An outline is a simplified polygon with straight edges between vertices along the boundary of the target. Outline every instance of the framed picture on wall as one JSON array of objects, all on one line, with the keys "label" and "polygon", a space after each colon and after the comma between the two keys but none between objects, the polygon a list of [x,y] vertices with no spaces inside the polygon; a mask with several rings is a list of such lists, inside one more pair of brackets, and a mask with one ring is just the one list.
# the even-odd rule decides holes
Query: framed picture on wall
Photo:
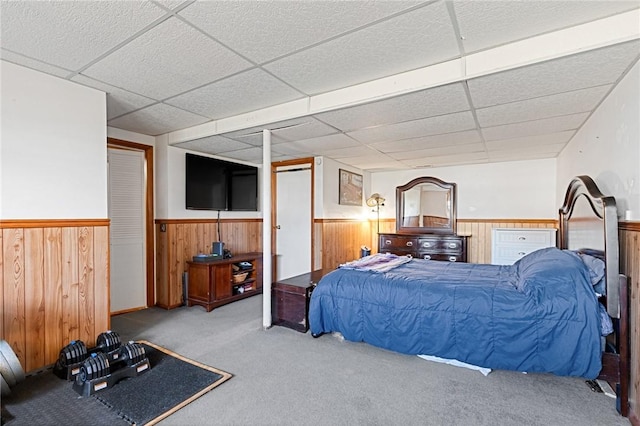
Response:
[{"label": "framed picture on wall", "polygon": [[339,204],[346,205],[361,206],[363,197],[363,176],[343,169],[339,169]]}]

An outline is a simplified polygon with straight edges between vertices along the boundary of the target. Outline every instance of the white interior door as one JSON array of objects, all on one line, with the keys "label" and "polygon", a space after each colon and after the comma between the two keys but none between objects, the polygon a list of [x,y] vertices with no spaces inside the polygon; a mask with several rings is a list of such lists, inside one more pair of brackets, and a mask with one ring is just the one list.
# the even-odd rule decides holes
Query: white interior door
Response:
[{"label": "white interior door", "polygon": [[129,310],[146,306],[145,221],[144,162],[144,153],[140,151],[125,150],[108,148],[108,171],[109,199],[108,206],[110,222],[110,309],[112,313]]},{"label": "white interior door", "polygon": [[276,229],[276,245],[277,263],[276,274],[278,280],[306,273],[311,272],[311,229],[312,223],[311,200],[311,168],[301,168],[299,164],[292,170],[278,170],[276,178],[276,219],[275,223]]}]

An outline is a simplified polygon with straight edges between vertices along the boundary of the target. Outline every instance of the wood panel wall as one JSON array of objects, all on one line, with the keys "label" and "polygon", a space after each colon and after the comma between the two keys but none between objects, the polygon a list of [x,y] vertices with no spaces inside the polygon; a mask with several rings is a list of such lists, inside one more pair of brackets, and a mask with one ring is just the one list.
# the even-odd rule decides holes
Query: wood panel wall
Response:
[{"label": "wood panel wall", "polygon": [[630,400],[632,413],[633,425],[640,425],[640,223],[622,223],[620,228],[620,248],[621,272],[628,276],[630,281],[630,303],[631,307],[630,318],[631,373],[630,378],[631,387],[630,392]]},{"label": "wood panel wall", "polygon": [[39,369],[56,361],[61,348],[72,340],[82,340],[90,347],[95,346],[96,337],[110,327],[109,306],[109,220],[39,220],[35,221],[0,221],[0,245],[2,249],[0,260],[0,301],[2,308],[0,319],[0,337],[9,343],[27,372]]},{"label": "wood panel wall", "polygon": [[258,252],[262,251],[262,219],[220,219],[220,240],[218,236],[218,220],[176,219],[174,220],[156,220],[156,304],[161,307],[169,309],[181,306],[183,302],[183,292],[182,287],[183,273],[187,271],[187,261],[191,260],[194,255],[202,253],[211,253],[212,242],[221,240],[232,253]]},{"label": "wood panel wall", "polygon": [[458,219],[457,224],[457,234],[469,236],[468,241],[468,263],[491,263],[492,228],[557,228],[558,224],[556,220],[538,220],[522,219],[506,220],[502,219],[488,220],[476,220],[466,219],[462,220]]},{"label": "wood panel wall", "polygon": [[315,232],[314,251],[314,257],[316,264],[316,268],[320,267],[326,270],[334,269],[344,262],[356,259],[360,256],[361,247],[366,245],[372,249],[372,227],[369,221],[343,219],[318,219],[314,221]]},{"label": "wood panel wall", "polygon": [[[315,267],[332,269],[345,262],[359,257],[361,245],[366,245],[371,248],[373,253],[378,252],[377,222],[373,221],[364,221],[337,219],[316,219],[314,225],[316,239],[314,249]],[[491,236],[493,228],[557,228],[557,221],[545,219],[536,220],[524,219],[507,220],[503,219],[487,220],[476,220],[467,219],[458,221],[458,235],[469,235],[468,259],[469,263],[491,263]],[[380,233],[394,233],[396,229],[394,219],[382,219],[379,225]]]}]

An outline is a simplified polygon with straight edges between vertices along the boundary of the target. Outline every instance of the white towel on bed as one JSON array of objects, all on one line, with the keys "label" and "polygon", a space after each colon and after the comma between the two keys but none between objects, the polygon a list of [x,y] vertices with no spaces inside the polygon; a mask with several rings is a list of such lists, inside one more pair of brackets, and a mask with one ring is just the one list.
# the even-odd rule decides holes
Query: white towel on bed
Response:
[{"label": "white towel on bed", "polygon": [[350,269],[377,272],[386,272],[412,260],[412,256],[400,256],[389,253],[379,253],[373,255],[367,256],[360,259],[342,264],[338,267],[345,269]]}]

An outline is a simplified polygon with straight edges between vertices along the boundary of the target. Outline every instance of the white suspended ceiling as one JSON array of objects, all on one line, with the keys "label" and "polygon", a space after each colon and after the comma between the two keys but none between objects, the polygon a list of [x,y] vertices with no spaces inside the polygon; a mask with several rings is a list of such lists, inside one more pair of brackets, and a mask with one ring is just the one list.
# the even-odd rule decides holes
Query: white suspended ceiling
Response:
[{"label": "white suspended ceiling", "polygon": [[370,171],[555,157],[640,56],[640,0],[622,1],[523,1],[256,1],[161,1],[1,2],[1,59],[107,92],[108,126],[154,136],[167,134],[171,145],[253,163],[262,162],[262,128],[272,128],[272,160],[322,155]]}]

